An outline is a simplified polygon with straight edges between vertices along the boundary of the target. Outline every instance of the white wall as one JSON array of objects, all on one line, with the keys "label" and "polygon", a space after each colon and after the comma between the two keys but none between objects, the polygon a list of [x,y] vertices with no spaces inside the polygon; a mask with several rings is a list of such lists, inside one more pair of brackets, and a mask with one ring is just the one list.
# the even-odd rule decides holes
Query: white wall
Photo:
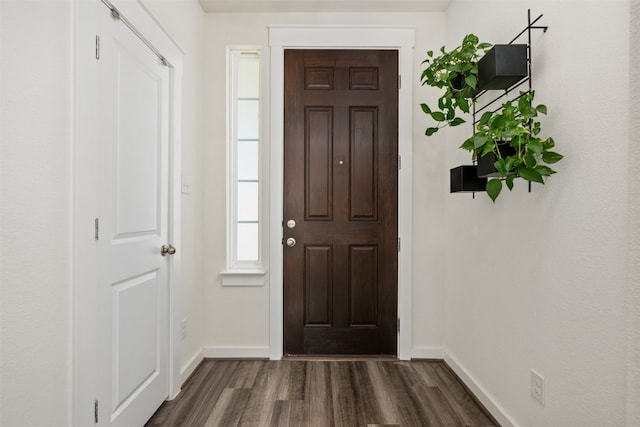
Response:
[{"label": "white wall", "polygon": [[190,194],[182,194],[182,241],[179,249],[182,255],[182,270],[180,319],[187,319],[187,336],[182,344],[182,370],[189,368],[189,364],[194,358],[198,359],[203,347],[204,331],[204,266],[208,261],[203,254],[205,214],[203,209],[204,185],[204,148],[205,108],[203,87],[205,82],[204,61],[204,33],[205,15],[197,0],[145,0],[144,2],[163,27],[184,52],[182,97],[182,173],[184,181],[190,185]]},{"label": "white wall", "polygon": [[1,14],[0,29],[1,41],[1,88],[0,175],[2,184],[0,198],[0,400],[0,426],[70,426],[70,407],[72,282],[71,269],[72,191],[71,187],[73,134],[72,117],[72,41],[74,25],[71,2],[4,0],[0,2]]},{"label": "white wall", "polygon": [[[425,139],[422,132],[428,123],[417,104],[435,93],[414,82],[416,97],[414,133],[414,347],[417,355],[445,346],[447,353],[516,424],[525,426],[626,425],[639,425],[639,355],[640,208],[638,176],[640,119],[636,103],[629,118],[627,105],[640,94],[637,72],[629,77],[629,49],[639,56],[640,5],[633,9],[634,44],[629,46],[629,3],[615,0],[596,2],[548,1],[454,2],[448,14],[227,14],[203,16],[194,1],[146,0],[149,7],[185,51],[183,166],[193,192],[183,197],[183,314],[189,316],[189,336],[183,343],[183,365],[203,347],[260,347],[268,345],[268,288],[221,288],[218,273],[225,268],[225,135],[225,45],[230,44],[262,44],[268,59],[267,24],[380,24],[416,26],[415,75],[419,76],[424,51],[455,42],[470,31],[491,42],[506,41],[524,25],[527,7],[544,14],[549,33],[535,35],[535,82],[539,100],[550,107],[544,130],[554,136],[565,158],[547,185],[528,194],[521,185],[514,193],[501,195],[495,206],[481,196],[449,195],[447,169],[469,159],[456,148],[469,129]],[[0,426],[70,426],[71,324],[71,271],[73,107],[73,16],[71,0],[47,1],[1,0],[0,5],[1,100],[0,139]],[[543,408],[529,397],[529,368],[540,370],[547,380],[547,405]]]},{"label": "white wall", "polygon": [[[543,122],[544,135],[552,135],[565,159],[556,165],[557,172],[543,188],[535,184],[531,194],[521,182],[512,193],[501,194],[495,205],[485,196],[452,195],[447,197],[445,345],[447,354],[517,426],[620,426],[625,424],[629,224],[627,220],[629,191],[629,3],[625,1],[551,1],[454,1],[448,13],[447,42],[456,45],[468,31],[491,43],[506,43],[526,25],[527,6],[534,16],[543,13],[542,24],[550,26],[548,33],[534,32],[534,83],[537,101],[547,105],[550,115]],[[448,133],[447,164],[451,168],[469,157],[456,148],[468,134],[469,129]],[[541,406],[529,396],[529,372],[533,367],[546,379],[546,407]]]},{"label": "white wall", "polygon": [[[211,14],[207,16],[207,73],[208,77],[206,89],[208,122],[206,157],[207,168],[206,183],[206,251],[208,262],[206,266],[206,345],[215,351],[223,349],[247,347],[264,349],[268,346],[269,306],[268,287],[248,288],[221,287],[219,272],[225,269],[225,240],[219,237],[225,234],[225,153],[225,49],[227,45],[258,45],[264,48],[264,83],[269,81],[268,25],[407,25],[416,27],[415,76],[419,76],[423,53],[444,43],[444,13],[390,13],[382,14],[368,13],[312,14],[292,13],[288,14]],[[416,104],[414,132],[414,168],[415,190],[414,230],[420,238],[414,240],[414,251],[420,254],[419,262],[414,262],[414,279],[413,339],[416,352],[424,355],[438,353],[442,346],[442,306],[436,303],[442,298],[443,261],[441,247],[443,239],[443,202],[446,184],[442,159],[443,144],[429,144],[423,137],[426,121]],[[418,96],[428,92],[419,87],[419,82],[402,82],[414,86]]]},{"label": "white wall", "polygon": [[640,176],[640,105],[637,101],[640,97],[640,32],[640,0],[633,0],[631,4],[630,25],[631,32],[630,39],[630,133],[629,156],[629,235],[630,239],[629,258],[628,307],[628,346],[627,359],[628,363],[627,384],[627,425],[640,425],[640,182],[636,177]]}]

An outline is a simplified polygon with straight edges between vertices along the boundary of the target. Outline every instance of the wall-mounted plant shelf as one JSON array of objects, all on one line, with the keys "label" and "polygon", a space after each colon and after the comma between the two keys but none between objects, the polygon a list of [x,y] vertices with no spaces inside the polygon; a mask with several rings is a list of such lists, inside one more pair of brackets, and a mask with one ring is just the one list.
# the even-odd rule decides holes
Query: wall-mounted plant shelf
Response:
[{"label": "wall-mounted plant shelf", "polygon": [[[473,134],[480,120],[479,115],[484,110],[495,112],[501,111],[501,106],[491,111],[492,106],[503,97],[507,97],[510,92],[528,83],[527,89],[520,95],[532,93],[531,56],[531,30],[540,29],[546,32],[548,27],[535,25],[543,16],[542,14],[532,21],[530,9],[527,11],[528,25],[507,44],[494,45],[478,62],[478,85],[473,94],[472,104],[473,108]],[[450,184],[450,192],[466,192],[485,191],[488,182],[487,178],[496,178],[500,176],[495,167],[497,157],[495,153],[489,152],[477,159],[477,164],[461,166],[451,169]],[[490,90],[502,90],[502,93],[486,100],[480,108],[476,108],[476,104],[480,98],[487,97]],[[513,150],[502,154],[502,146],[500,153],[503,158],[515,154],[515,149],[506,143],[504,150]],[[525,33],[527,33],[527,44],[513,44]],[[529,191],[531,191],[531,182],[529,181]]]},{"label": "wall-mounted plant shelf", "polygon": [[[492,45],[481,41],[475,34],[467,34],[460,45],[448,51],[443,45],[438,52],[428,51],[422,64],[427,64],[421,75],[421,84],[444,90],[436,105],[420,104],[423,112],[431,117],[436,124],[426,128],[425,136],[432,136],[441,128],[458,126],[466,122],[462,114],[472,114],[472,134],[459,147],[471,153],[473,164],[460,166],[450,170],[450,192],[468,192],[485,191],[494,203],[504,187],[513,190],[515,178],[527,181],[531,191],[531,182],[544,184],[545,178],[557,172],[548,166],[561,160],[563,156],[553,150],[555,146],[554,138],[541,136],[542,124],[538,116],[547,114],[547,107],[543,104],[533,104],[535,93],[532,88],[532,30],[545,30],[549,27],[536,25],[543,15],[533,20],[529,9],[527,15],[527,26],[507,44]],[[526,32],[527,44],[515,43]],[[519,94],[510,94],[519,89]]]}]

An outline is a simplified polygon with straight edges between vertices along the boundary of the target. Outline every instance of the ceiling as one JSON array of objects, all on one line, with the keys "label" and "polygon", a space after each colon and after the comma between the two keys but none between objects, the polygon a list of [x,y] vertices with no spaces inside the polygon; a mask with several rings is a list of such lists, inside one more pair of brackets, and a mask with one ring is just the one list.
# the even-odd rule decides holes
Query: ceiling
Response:
[{"label": "ceiling", "polygon": [[445,11],[448,7],[451,0],[199,0],[204,10],[211,13],[222,13],[301,12],[426,12]]}]

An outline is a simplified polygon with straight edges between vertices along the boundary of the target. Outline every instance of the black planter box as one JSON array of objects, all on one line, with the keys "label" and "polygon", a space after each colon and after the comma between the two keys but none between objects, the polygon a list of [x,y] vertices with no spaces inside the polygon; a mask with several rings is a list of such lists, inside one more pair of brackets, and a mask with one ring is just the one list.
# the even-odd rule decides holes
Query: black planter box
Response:
[{"label": "black planter box", "polygon": [[[500,175],[496,169],[494,165],[497,160],[497,155],[493,152],[491,152],[477,159],[477,171],[478,177],[499,177]],[[509,156],[516,154],[516,149],[507,143],[499,144],[498,147],[500,154],[503,158]]]},{"label": "black planter box", "polygon": [[477,165],[464,165],[457,167],[450,170],[450,193],[459,192],[481,192],[486,190],[487,178],[478,177],[477,172]]},{"label": "black planter box", "polygon": [[506,89],[524,78],[528,76],[527,51],[527,44],[509,44],[507,45],[495,45],[478,61],[478,90],[495,90]]}]

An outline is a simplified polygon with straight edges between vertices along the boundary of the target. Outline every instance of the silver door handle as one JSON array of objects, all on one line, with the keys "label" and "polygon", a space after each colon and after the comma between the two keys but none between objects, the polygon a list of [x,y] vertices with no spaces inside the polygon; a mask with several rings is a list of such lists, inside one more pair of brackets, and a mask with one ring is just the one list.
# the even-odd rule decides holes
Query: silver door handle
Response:
[{"label": "silver door handle", "polygon": [[162,256],[166,256],[167,254],[172,255],[176,253],[176,248],[171,245],[163,245],[161,248],[161,254]]},{"label": "silver door handle", "polygon": [[287,246],[290,247],[294,247],[296,244],[297,243],[295,238],[289,237],[286,241]]}]

